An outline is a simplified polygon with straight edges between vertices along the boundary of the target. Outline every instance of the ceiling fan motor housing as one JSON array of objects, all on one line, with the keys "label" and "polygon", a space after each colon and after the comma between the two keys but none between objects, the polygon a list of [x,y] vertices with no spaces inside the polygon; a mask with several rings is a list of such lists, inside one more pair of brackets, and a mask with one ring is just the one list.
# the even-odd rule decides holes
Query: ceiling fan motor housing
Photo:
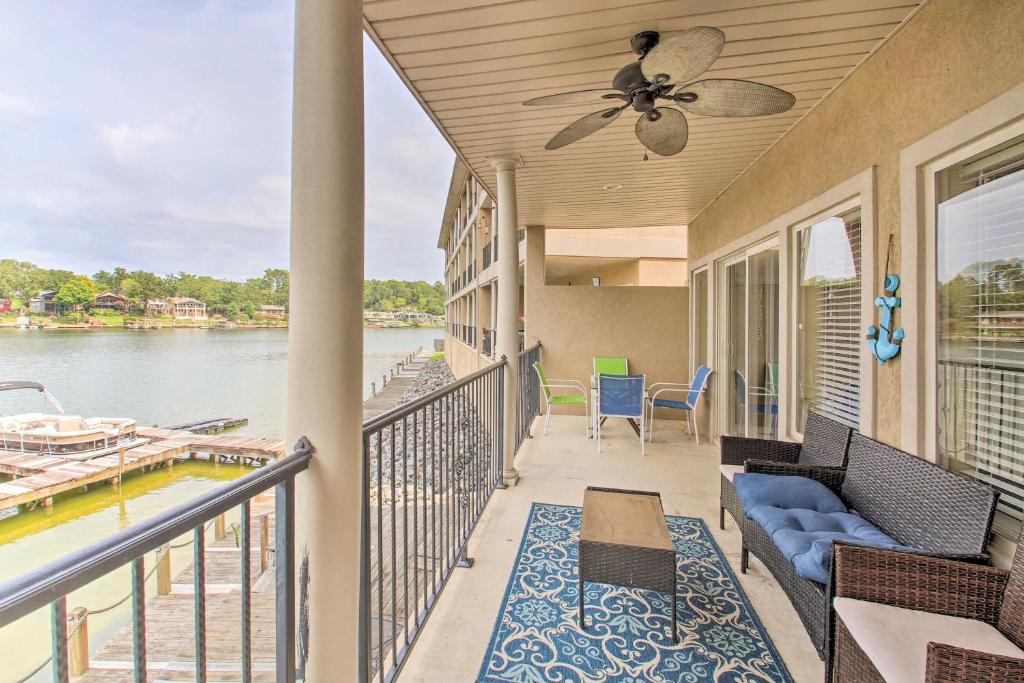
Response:
[{"label": "ceiling fan motor housing", "polygon": [[635,61],[621,68],[616,74],[612,82],[612,87],[619,90],[627,94],[633,90],[647,84],[647,82],[641,70],[641,61]]}]

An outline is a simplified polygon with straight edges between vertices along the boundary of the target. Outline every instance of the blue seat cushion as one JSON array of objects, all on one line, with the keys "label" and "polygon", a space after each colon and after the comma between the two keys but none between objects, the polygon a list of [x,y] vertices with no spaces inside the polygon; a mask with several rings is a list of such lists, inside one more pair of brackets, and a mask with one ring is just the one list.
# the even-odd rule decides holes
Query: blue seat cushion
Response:
[{"label": "blue seat cushion", "polygon": [[691,410],[692,406],[686,401],[682,401],[666,399],[654,399],[653,406],[686,410]]},{"label": "blue seat cushion", "polygon": [[751,510],[759,506],[768,506],[785,509],[797,508],[825,513],[838,512],[847,512],[847,508],[840,498],[826,486],[810,478],[799,476],[784,476],[755,473],[737,473],[732,480],[748,517]]},{"label": "blue seat cushion", "polygon": [[827,583],[830,565],[832,542],[838,540],[872,547],[902,550],[918,550],[903,545],[855,513],[843,512],[826,513],[805,509],[786,509],[765,505],[759,505],[747,511],[748,517],[757,522],[770,537],[783,556],[793,564],[797,575],[823,584]]}]

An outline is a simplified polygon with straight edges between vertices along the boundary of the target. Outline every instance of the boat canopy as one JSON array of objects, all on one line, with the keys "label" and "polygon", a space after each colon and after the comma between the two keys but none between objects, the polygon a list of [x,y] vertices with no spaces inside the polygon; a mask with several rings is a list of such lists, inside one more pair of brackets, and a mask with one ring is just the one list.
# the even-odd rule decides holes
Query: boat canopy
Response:
[{"label": "boat canopy", "polygon": [[0,391],[23,389],[33,389],[41,392],[45,392],[45,387],[41,383],[26,381],[0,381]]},{"label": "boat canopy", "polygon": [[45,388],[43,384],[37,382],[25,381],[4,381],[0,380],[0,392],[9,390],[28,389],[38,391],[43,394],[45,401],[59,413],[63,414],[63,409],[58,401]]}]

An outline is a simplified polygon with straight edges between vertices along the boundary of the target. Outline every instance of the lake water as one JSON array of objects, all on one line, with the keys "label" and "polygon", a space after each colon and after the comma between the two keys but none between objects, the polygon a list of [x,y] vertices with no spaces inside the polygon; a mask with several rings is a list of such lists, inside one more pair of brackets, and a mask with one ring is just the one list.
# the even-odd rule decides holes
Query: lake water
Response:
[{"label": "lake water", "polygon": [[[283,438],[287,364],[287,330],[256,329],[252,330],[160,330],[156,331],[0,330],[0,380],[22,379],[42,382],[70,414],[135,418],[140,424],[170,424],[214,417],[247,417],[250,422],[237,433]],[[201,462],[182,462],[173,468],[127,478],[120,490],[104,485],[58,499],[53,509],[39,509],[0,520],[0,583],[216,487],[250,470]],[[0,630],[0,682],[17,681],[49,655],[49,614],[42,610]],[[419,347],[430,350],[441,329],[365,329],[362,377],[353,377],[368,395],[369,384]],[[67,606],[105,607],[130,591],[127,566],[70,595]],[[89,618],[90,648],[100,646],[129,620],[130,601],[113,610]],[[0,414],[43,410],[41,399],[33,391],[0,393]],[[174,576],[191,560],[187,546],[171,555]],[[49,680],[46,668],[31,680]],[[155,593],[154,584],[146,592]]]},{"label": "lake water", "polygon": [[[85,416],[131,417],[143,425],[168,425],[215,417],[247,417],[250,423],[238,433],[283,438],[287,366],[287,329],[211,330],[188,329],[140,331],[122,330],[0,330],[0,380],[29,380],[41,382],[61,402],[66,413]],[[351,381],[363,384],[363,394],[368,396],[371,380],[380,384],[380,376],[417,348],[433,349],[433,340],[442,336],[444,330],[423,328],[365,329],[362,377],[354,376]],[[42,402],[36,393],[20,391],[0,394],[0,414],[42,410]]]}]

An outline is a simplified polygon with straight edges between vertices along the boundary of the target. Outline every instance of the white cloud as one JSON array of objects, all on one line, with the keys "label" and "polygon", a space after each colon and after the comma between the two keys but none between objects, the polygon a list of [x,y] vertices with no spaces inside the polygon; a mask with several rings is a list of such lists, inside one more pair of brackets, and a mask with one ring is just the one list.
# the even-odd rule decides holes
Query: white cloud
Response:
[{"label": "white cloud", "polygon": [[113,124],[99,124],[99,136],[116,160],[127,163],[144,158],[145,153],[153,146],[167,143],[173,140],[176,136],[170,128],[161,123],[156,123],[140,125],[132,125],[125,123]]},{"label": "white cloud", "polygon": [[7,112],[20,115],[33,116],[37,115],[39,112],[38,106],[28,98],[5,92],[0,90],[0,112]]},{"label": "white cloud", "polygon": [[70,188],[44,188],[29,192],[27,198],[29,204],[39,210],[53,216],[64,217],[74,214],[80,207],[82,203],[82,198],[79,192]]}]

